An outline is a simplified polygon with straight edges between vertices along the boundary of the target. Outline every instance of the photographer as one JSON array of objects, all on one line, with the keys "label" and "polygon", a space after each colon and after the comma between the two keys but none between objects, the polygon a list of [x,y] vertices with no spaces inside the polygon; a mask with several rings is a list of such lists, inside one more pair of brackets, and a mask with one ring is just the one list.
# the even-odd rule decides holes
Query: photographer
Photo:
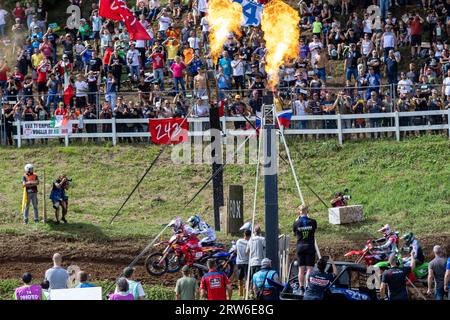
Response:
[{"label": "photographer", "polygon": [[59,208],[62,207],[62,216],[61,220],[65,223],[67,223],[66,217],[68,210],[68,197],[65,192],[69,188],[69,184],[72,180],[63,174],[60,177],[53,181],[53,185],[50,197],[53,203],[53,207],[55,210],[56,225],[60,223],[59,218]]},{"label": "photographer", "polygon": [[347,201],[350,200],[350,196],[347,196],[342,193],[343,192],[338,192],[334,195],[336,196],[331,200],[331,203],[332,207],[340,207],[347,206]]}]

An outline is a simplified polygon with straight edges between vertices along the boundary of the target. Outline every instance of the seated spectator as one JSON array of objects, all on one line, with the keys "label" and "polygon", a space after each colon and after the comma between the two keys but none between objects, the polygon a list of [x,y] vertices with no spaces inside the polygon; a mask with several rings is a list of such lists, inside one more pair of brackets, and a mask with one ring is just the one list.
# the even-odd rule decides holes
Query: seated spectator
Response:
[{"label": "seated spectator", "polygon": [[129,284],[126,278],[122,277],[117,280],[116,285],[115,293],[109,296],[109,300],[134,300],[134,297],[132,293],[129,293]]}]

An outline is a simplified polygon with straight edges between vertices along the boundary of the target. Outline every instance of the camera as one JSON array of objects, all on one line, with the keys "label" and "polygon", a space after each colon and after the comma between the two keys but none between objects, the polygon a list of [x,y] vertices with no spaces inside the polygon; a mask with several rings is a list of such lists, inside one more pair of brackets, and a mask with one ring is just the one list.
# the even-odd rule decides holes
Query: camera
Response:
[{"label": "camera", "polygon": [[351,195],[344,195],[342,196],[343,200],[347,200],[345,201],[351,200]]}]

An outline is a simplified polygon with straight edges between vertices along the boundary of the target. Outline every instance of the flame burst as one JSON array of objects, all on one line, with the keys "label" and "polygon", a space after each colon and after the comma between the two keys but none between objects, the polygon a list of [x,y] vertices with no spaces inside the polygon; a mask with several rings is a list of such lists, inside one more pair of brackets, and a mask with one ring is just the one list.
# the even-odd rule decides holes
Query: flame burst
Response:
[{"label": "flame burst", "polygon": [[265,58],[266,62],[265,69],[269,77],[269,84],[273,89],[278,84],[279,80],[278,72],[281,65],[287,60],[291,58],[296,58],[298,51],[300,32],[297,25],[300,19],[298,12],[287,4],[280,0],[273,0],[264,6],[261,23],[261,27],[264,33],[264,39],[266,43],[267,53]]},{"label": "flame burst", "polygon": [[210,0],[208,4],[208,22],[210,26],[210,43],[212,56],[215,64],[216,63],[219,55],[220,55],[224,44],[230,32],[234,32],[239,38],[241,35],[241,24],[243,16],[242,7],[239,3],[228,0]]}]

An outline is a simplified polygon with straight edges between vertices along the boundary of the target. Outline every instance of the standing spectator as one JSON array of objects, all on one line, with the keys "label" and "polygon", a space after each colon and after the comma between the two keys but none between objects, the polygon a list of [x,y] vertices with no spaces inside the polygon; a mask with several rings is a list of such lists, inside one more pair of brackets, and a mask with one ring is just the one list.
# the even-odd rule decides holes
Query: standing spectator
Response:
[{"label": "standing spectator", "polygon": [[[297,238],[297,256],[299,268],[298,274],[300,291],[300,295],[304,295],[305,289],[308,285],[309,277],[313,269],[315,262],[315,256],[316,252],[315,245],[315,233],[317,229],[317,221],[308,217],[308,207],[305,205],[300,205],[297,212],[298,216],[293,225],[293,231]],[[305,267],[306,269],[306,280],[305,277]]]},{"label": "standing spectator", "polygon": [[227,292],[228,294],[228,300],[232,300],[232,287],[226,274],[222,272],[217,271],[217,265],[215,259],[208,259],[207,264],[209,271],[202,277],[200,286],[201,292],[201,296],[210,300],[227,300]]},{"label": "standing spectator", "polygon": [[279,281],[279,277],[277,271],[272,269],[271,266],[272,261],[267,258],[262,260],[261,270],[255,273],[252,278],[253,288],[254,295],[257,300],[268,301],[279,300],[278,290],[273,286],[269,284],[268,279],[275,281]]},{"label": "standing spectator", "polygon": [[[392,255],[389,260],[390,264],[390,269],[383,272],[381,280],[380,293],[380,298],[383,299],[388,298],[388,300],[408,300],[408,294],[406,285],[407,283],[407,277],[411,270],[414,270],[416,263],[413,252],[411,252],[411,266],[400,268],[400,262],[396,256]],[[388,295],[386,295],[386,289],[388,289]]]},{"label": "standing spectator", "polygon": [[[449,293],[450,289],[450,256],[447,260],[445,275],[444,280],[444,291],[448,293]],[[448,295],[447,299],[450,300],[450,294],[448,294]]]},{"label": "standing spectator", "polygon": [[87,288],[94,287],[96,286],[88,282],[88,279],[89,277],[87,273],[83,271],[79,271],[77,276],[78,278],[79,284],[74,288]]},{"label": "standing spectator", "polygon": [[183,72],[186,67],[186,65],[181,61],[181,57],[177,56],[174,63],[170,66],[170,71],[172,72],[174,81],[175,93],[178,94],[179,92],[179,87],[180,85],[183,93],[183,96],[186,96],[185,83],[184,84]]},{"label": "standing spectator", "polygon": [[[369,100],[366,103],[366,105],[368,113],[378,113],[382,112],[382,107],[380,102],[378,98],[378,94],[375,92],[371,92],[371,96]],[[380,127],[380,118],[371,118],[369,119],[370,127],[372,128],[376,128]],[[371,138],[374,139],[376,134],[379,134],[377,133],[371,132]]]},{"label": "standing spectator", "polygon": [[115,293],[109,296],[109,300],[135,300],[132,293],[129,292],[129,284],[126,278],[122,277],[117,280],[116,285]]},{"label": "standing spectator", "polygon": [[249,256],[246,250],[249,240],[251,236],[251,230],[247,229],[244,232],[244,237],[236,241],[236,264],[238,276],[238,283],[239,297],[244,297],[244,288],[245,290],[244,280],[247,274],[249,261]]},{"label": "standing spectator", "polygon": [[[322,115],[323,113],[322,107],[319,98],[319,93],[314,91],[313,95],[313,99],[309,100],[307,104],[307,109],[308,114],[315,115]],[[323,129],[324,125],[323,120],[312,120],[311,123],[311,128],[309,129]],[[316,137],[316,141],[319,140],[319,134],[317,134]]]},{"label": "standing spectator", "polygon": [[[308,281],[309,285],[304,294],[303,300],[323,300],[324,298],[325,291],[329,286],[329,284],[333,281],[337,274],[337,269],[335,264],[331,257],[327,260],[321,258],[317,263],[317,270],[310,273]],[[325,272],[326,267],[329,260],[332,266],[333,272],[331,273]]]},{"label": "standing spectator", "polygon": [[346,80],[347,80],[351,81],[352,77],[352,74],[355,80],[358,76],[357,68],[358,64],[358,60],[361,56],[360,52],[356,50],[356,44],[352,43],[351,45],[350,43],[350,49],[348,53],[346,54],[345,59],[344,68],[346,75]]},{"label": "standing spectator", "polygon": [[193,277],[190,276],[190,271],[189,266],[185,265],[182,269],[182,278],[178,279],[175,286],[176,300],[195,300],[197,293],[197,280]]},{"label": "standing spectator", "polygon": [[86,107],[87,103],[88,90],[89,90],[88,84],[85,80],[83,75],[79,74],[76,81],[75,82],[75,88],[76,94],[75,92],[76,100],[76,107],[81,109],[85,107]]},{"label": "standing spectator", "polygon": [[[138,281],[132,280],[135,269],[130,267],[126,267],[123,271],[123,275],[127,282],[129,287],[127,291],[134,297],[134,300],[144,300],[145,296],[145,293],[143,289],[142,284]],[[116,289],[115,293],[119,293],[117,289]]]},{"label": "standing spectator", "polygon": [[234,60],[231,61],[232,72],[234,81],[235,89],[238,94],[240,92],[241,96],[244,96],[245,84],[245,67],[245,63],[239,53],[235,53],[234,56]]},{"label": "standing spectator", "polygon": [[27,194],[27,202],[26,202],[23,214],[24,214],[24,224],[28,224],[28,215],[30,203],[31,202],[33,206],[34,212],[34,222],[37,223],[39,222],[38,209],[38,190],[37,186],[39,185],[39,181],[38,177],[34,172],[34,168],[32,164],[27,164],[25,167],[25,175],[21,178],[22,186],[26,189],[25,191]]},{"label": "standing spectator", "polygon": [[261,269],[261,265],[262,261],[265,256],[266,243],[264,236],[263,238],[260,226],[255,226],[253,235],[248,242],[246,252],[249,256],[250,272],[250,278],[252,278],[255,273]]},{"label": "standing spectator", "polygon": [[54,264],[52,268],[48,269],[45,273],[45,279],[49,281],[50,285],[50,290],[57,289],[64,289],[68,288],[67,283],[69,279],[69,275],[66,269],[62,268],[62,257],[59,253],[55,253],[52,259]]},{"label": "standing spectator", "polygon": [[124,60],[119,54],[120,53],[116,50],[115,49],[111,57],[108,70],[109,71],[111,72],[113,77],[116,81],[116,91],[119,92],[120,90],[120,82],[122,75],[122,66],[126,64]]},{"label": "standing spectator", "polygon": [[48,18],[48,13],[46,5],[45,5],[43,0],[38,0],[38,3],[36,7],[36,12],[37,22],[41,30],[46,30],[46,25]]},{"label": "standing spectator", "polygon": [[446,74],[446,76],[443,80],[442,89],[442,95],[448,100],[450,100],[450,69],[449,69]]},{"label": "standing spectator", "polygon": [[126,60],[128,67],[130,71],[130,77],[133,83],[138,83],[140,76],[140,68],[139,51],[135,48],[135,44],[134,42],[130,44],[130,48],[127,52],[126,56]]},{"label": "standing spectator", "polygon": [[0,38],[4,38],[5,37],[6,23],[6,17],[9,13],[5,10],[1,8],[0,9]]},{"label": "standing spectator", "polygon": [[22,275],[22,280],[24,285],[15,289],[14,296],[14,300],[24,300],[28,301],[35,300],[47,300],[41,286],[37,285],[32,285],[31,283],[32,279],[32,275],[27,272]]},{"label": "standing spectator", "polygon": [[415,15],[410,17],[409,20],[409,24],[411,36],[411,53],[412,59],[416,58],[420,52],[421,48],[422,36],[423,31],[422,29],[424,20],[420,17],[419,13],[415,13]]},{"label": "standing spectator", "polygon": [[386,72],[388,79],[388,83],[395,86],[397,84],[398,66],[400,59],[396,54],[395,56],[394,50],[391,49],[389,52],[389,55],[386,59],[385,57]]},{"label": "standing spectator", "polygon": [[428,286],[427,295],[431,295],[432,291],[433,284],[434,282],[434,294],[435,300],[443,300],[445,292],[444,291],[444,281],[446,269],[447,260],[444,256],[444,253],[442,247],[438,245],[433,247],[433,251],[435,258],[429,262],[428,267]]},{"label": "standing spectator", "polygon": [[155,48],[150,56],[153,62],[152,61],[154,79],[157,80],[160,86],[161,90],[165,91],[164,90],[164,64],[165,66],[164,60],[164,56],[162,52],[160,47],[156,47],[158,48]]},{"label": "standing spectator", "polygon": [[392,29],[392,25],[386,25],[385,27],[385,31],[382,35],[382,39],[381,39],[383,48],[384,58],[385,63],[387,61],[386,60],[389,55],[390,50],[393,50],[397,48],[397,40],[395,34]]}]

